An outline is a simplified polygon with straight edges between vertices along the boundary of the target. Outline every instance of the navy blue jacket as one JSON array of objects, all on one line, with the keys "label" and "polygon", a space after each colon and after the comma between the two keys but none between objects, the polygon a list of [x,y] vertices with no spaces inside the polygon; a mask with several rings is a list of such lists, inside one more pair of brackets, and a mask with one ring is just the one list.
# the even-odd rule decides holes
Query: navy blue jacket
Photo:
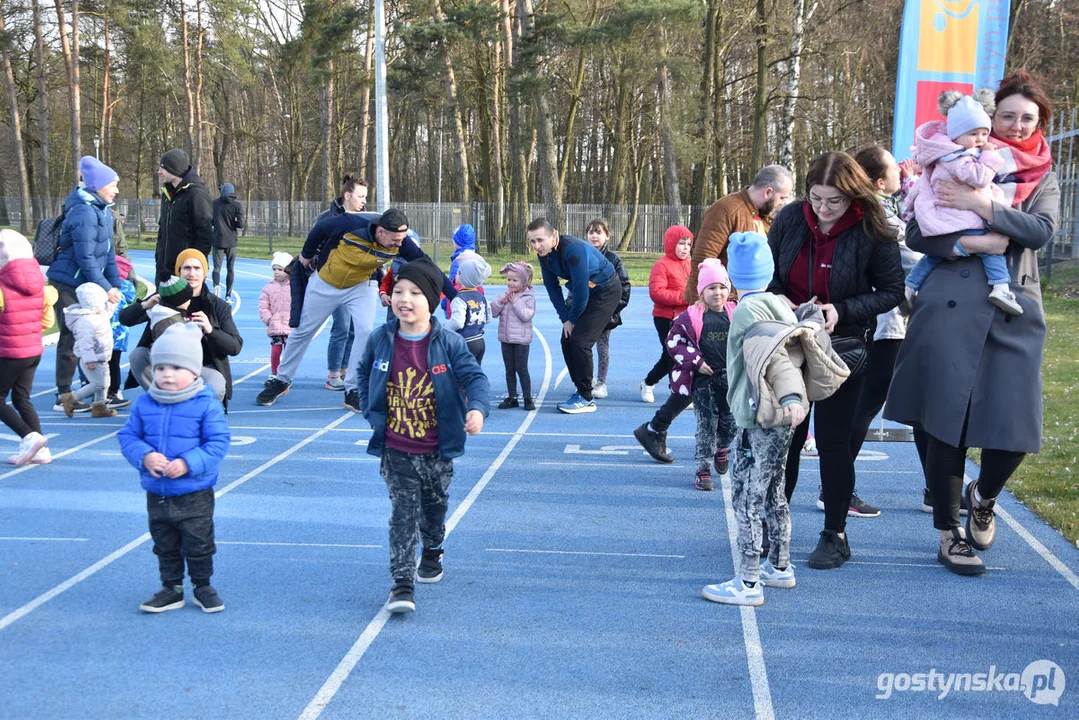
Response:
[{"label": "navy blue jacket", "polygon": [[[211,388],[207,386],[189,400],[174,404],[161,404],[148,393],[138,397],[132,405],[130,417],[117,436],[123,454],[130,464],[139,470],[142,487],[149,492],[164,496],[177,496],[197,492],[214,486],[217,482],[219,466],[229,450],[231,435],[222,404],[218,402]],[[143,465],[143,459],[149,452],[158,452],[170,459],[183,458],[190,471],[180,478],[153,477]]]},{"label": "navy blue jacket", "polygon": [[60,249],[54,262],[48,267],[47,276],[52,281],[75,287],[86,282],[95,282],[107,291],[121,284],[115,261],[115,250],[112,243],[113,231],[113,217],[108,205],[96,195],[77,186],[64,201],[65,216],[62,223],[59,244]]},{"label": "navy blue jacket", "polygon": [[[544,285],[561,322],[576,323],[587,305],[592,293],[601,291],[608,281],[616,277],[614,266],[588,242],[565,234],[559,236],[558,244],[548,255],[539,258]],[[573,306],[566,306],[559,279],[567,280]]]},{"label": "navy blue jacket", "polygon": [[[444,367],[449,371],[430,373],[435,391],[439,454],[449,460],[463,455],[466,435],[464,429],[466,412],[478,409],[486,418],[489,412],[490,389],[487,377],[461,337],[457,333],[446,331],[433,315],[427,357],[429,369]],[[386,387],[394,354],[394,342],[400,322],[395,318],[372,331],[358,367],[358,385],[361,407],[374,432],[366,448],[369,454],[381,456],[384,447],[387,419]]]}]

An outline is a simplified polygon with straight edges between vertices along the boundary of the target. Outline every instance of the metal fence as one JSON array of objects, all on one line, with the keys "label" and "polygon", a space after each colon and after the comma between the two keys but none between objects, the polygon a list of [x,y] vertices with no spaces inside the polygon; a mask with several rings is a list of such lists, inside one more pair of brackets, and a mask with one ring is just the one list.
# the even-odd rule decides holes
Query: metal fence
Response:
[{"label": "metal fence", "polygon": [[1079,259],[1079,154],[1077,146],[1079,139],[1079,111],[1073,109],[1068,113],[1061,113],[1054,117],[1051,123],[1048,137],[1054,160],[1054,169],[1057,175],[1061,192],[1060,218],[1054,238],[1039,254],[1046,269],[1047,276],[1051,278],[1053,263],[1065,259]]}]

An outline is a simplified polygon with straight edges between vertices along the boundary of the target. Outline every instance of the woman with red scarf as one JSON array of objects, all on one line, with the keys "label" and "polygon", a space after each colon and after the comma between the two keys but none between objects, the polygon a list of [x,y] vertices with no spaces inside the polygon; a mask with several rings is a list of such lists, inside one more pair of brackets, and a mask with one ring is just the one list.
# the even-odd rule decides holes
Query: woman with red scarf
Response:
[{"label": "woman with red scarf", "polygon": [[[786,206],[772,223],[768,237],[777,269],[768,291],[784,296],[793,308],[811,300],[821,307],[833,345],[852,367],[852,374],[834,395],[816,404],[812,422],[820,460],[821,491],[825,508],[825,523],[818,544],[807,561],[810,569],[838,568],[852,556],[844,529],[855,481],[854,458],[850,449],[850,433],[864,376],[865,356],[872,341],[878,315],[897,307],[903,297],[904,281],[896,230],[888,221],[870,179],[852,157],[843,152],[826,152],[811,163],[806,176],[807,201]],[[786,462],[786,495],[789,502],[798,479],[800,452],[809,430],[809,417],[795,430]]]},{"label": "woman with red scarf", "polygon": [[[1042,133],[1050,121],[1051,109],[1047,95],[1031,77],[1022,72],[1003,80],[995,97],[991,139],[1008,159],[995,181],[1005,192],[1007,202],[992,202],[962,185],[943,186],[937,202],[945,207],[972,210],[984,220],[987,234],[922,237],[916,218],[908,224],[906,240],[911,249],[947,260],[926,280],[911,318],[906,339],[899,354],[884,417],[913,426],[927,435],[926,479],[934,498],[934,526],[940,533],[938,560],[957,575],[983,574],[985,565],[973,550],[988,550],[995,538],[994,501],[1025,455],[1040,450],[1042,422],[1042,355],[1046,334],[1036,254],[1053,236],[1058,221],[1060,189],[1051,165],[1050,147]],[[985,272],[974,253],[1005,254],[1011,278],[1010,286],[1025,314],[1011,316],[984,303]],[[980,478],[962,490],[967,447],[982,448]],[[959,524],[960,496],[965,491],[970,505],[965,536]]]}]

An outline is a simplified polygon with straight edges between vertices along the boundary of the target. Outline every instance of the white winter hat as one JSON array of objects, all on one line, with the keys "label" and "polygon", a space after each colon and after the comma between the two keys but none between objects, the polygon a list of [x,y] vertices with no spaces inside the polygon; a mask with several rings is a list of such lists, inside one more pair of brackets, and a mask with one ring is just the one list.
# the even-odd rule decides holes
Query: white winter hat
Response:
[{"label": "white winter hat", "polygon": [[96,283],[87,282],[78,286],[76,290],[76,296],[81,306],[85,309],[95,309],[103,306],[108,302],[107,292]]},{"label": "white winter hat", "polygon": [[279,252],[274,252],[271,261],[271,268],[276,267],[286,268],[293,260],[293,256],[287,253],[278,251]]}]

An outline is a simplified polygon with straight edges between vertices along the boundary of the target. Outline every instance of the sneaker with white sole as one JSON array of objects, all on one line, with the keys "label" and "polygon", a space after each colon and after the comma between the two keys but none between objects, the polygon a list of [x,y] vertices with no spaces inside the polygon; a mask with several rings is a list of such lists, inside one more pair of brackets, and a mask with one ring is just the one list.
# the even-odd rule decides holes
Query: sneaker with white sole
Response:
[{"label": "sneaker with white sole", "polygon": [[961,575],[979,575],[985,572],[984,562],[977,556],[959,528],[952,528],[950,537],[940,539],[940,544],[937,560],[953,573]]},{"label": "sneaker with white sole", "polygon": [[108,397],[107,402],[107,406],[111,409],[118,410],[130,406],[131,402],[130,400],[124,398],[121,391],[117,391],[117,393]]},{"label": "sneaker with white sole", "polygon": [[226,607],[216,591],[212,586],[207,584],[202,586],[194,587],[193,594],[194,603],[206,613],[215,613],[223,611]]},{"label": "sneaker with white sole", "polygon": [[989,302],[1009,315],[1018,316],[1023,314],[1023,309],[1019,304],[1014,293],[1009,288],[1007,284],[995,285],[988,297]]},{"label": "sneaker with white sole", "polygon": [[[881,513],[880,509],[862,500],[856,493],[852,493],[847,514],[849,517],[870,518],[879,517]],[[819,493],[817,503],[817,508],[823,512],[825,509],[823,491],[819,489]]]},{"label": "sneaker with white sole", "polygon": [[46,437],[36,432],[32,432],[21,439],[18,452],[9,458],[9,463],[13,464],[17,467],[21,467],[31,462],[38,452],[44,448],[48,441]]},{"label": "sneaker with white sole", "polygon": [[396,580],[387,600],[386,607],[389,612],[397,614],[401,613],[412,612],[415,610],[414,594],[414,586],[410,581],[404,580]]},{"label": "sneaker with white sole", "polygon": [[702,590],[702,597],[710,601],[723,604],[746,606],[760,606],[764,604],[763,585],[759,581],[752,589],[746,585],[741,578],[736,577],[724,583],[705,586]]},{"label": "sneaker with white sole", "polygon": [[980,551],[988,550],[993,544],[995,540],[996,529],[994,508],[996,499],[984,499],[979,503],[974,495],[978,481],[968,483],[964,493],[971,509],[966,521],[966,537],[971,546]]},{"label": "sneaker with white sole", "polygon": [[184,598],[182,585],[165,585],[151,598],[143,602],[140,606],[140,610],[150,613],[160,613],[168,611],[180,609],[184,607]]},{"label": "sneaker with white sole", "polygon": [[440,581],[443,575],[442,559],[443,555],[443,548],[423,548],[421,556],[421,560],[417,572],[417,581],[421,583],[436,583]]},{"label": "sneaker with white sole", "polygon": [[654,392],[654,386],[646,384],[646,381],[642,380],[639,387],[640,389],[640,394],[642,402],[647,403],[655,403]]},{"label": "sneaker with white sole", "polygon": [[795,587],[796,582],[793,563],[781,571],[775,568],[769,560],[764,560],[760,565],[760,581],[764,586],[787,589]]},{"label": "sneaker with white sole", "polygon": [[564,413],[571,414],[575,414],[595,412],[597,408],[594,402],[583,398],[580,394],[575,392],[564,402],[557,405],[557,409]]},{"label": "sneaker with white sole", "polygon": [[336,376],[331,376],[327,378],[324,386],[326,390],[337,391],[344,391],[345,387],[343,378]]},{"label": "sneaker with white sole", "polygon": [[50,449],[48,447],[44,447],[36,453],[31,460],[30,463],[35,465],[42,464],[49,464],[53,460]]},{"label": "sneaker with white sole", "polygon": [[594,386],[592,394],[594,399],[603,399],[608,397],[608,390],[607,386],[605,382],[600,382]]},{"label": "sneaker with white sole", "polygon": [[263,406],[271,406],[281,397],[289,392],[290,387],[290,383],[275,377],[267,381],[263,390],[256,396],[256,404]]}]

